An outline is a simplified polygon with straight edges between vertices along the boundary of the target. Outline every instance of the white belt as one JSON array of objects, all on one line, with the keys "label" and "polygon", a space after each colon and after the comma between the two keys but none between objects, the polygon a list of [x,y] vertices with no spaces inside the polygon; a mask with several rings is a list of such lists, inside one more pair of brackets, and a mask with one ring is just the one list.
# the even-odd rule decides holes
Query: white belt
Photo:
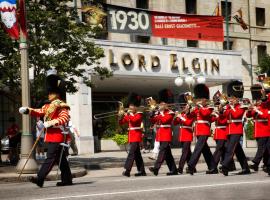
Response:
[{"label": "white belt", "polygon": [[157,128],[170,128],[172,126],[170,125],[157,125]]},{"label": "white belt", "polygon": [[143,128],[140,127],[130,127],[129,130],[139,130]]},{"label": "white belt", "polygon": [[270,114],[270,111],[268,111],[268,114]]},{"label": "white belt", "polygon": [[219,129],[226,128],[226,126],[225,126],[217,126],[214,128],[221,128]]},{"label": "white belt", "polygon": [[255,119],[254,122],[268,122],[268,120],[266,119]]},{"label": "white belt", "polygon": [[205,123],[210,124],[209,121],[203,120],[197,120],[196,123],[201,123],[201,124]]},{"label": "white belt", "polygon": [[184,128],[191,129],[192,131],[192,127],[190,126],[181,126],[178,128]]},{"label": "white belt", "polygon": [[234,123],[240,123],[241,122],[242,124],[242,120],[229,120],[228,123],[231,123],[229,122]]}]

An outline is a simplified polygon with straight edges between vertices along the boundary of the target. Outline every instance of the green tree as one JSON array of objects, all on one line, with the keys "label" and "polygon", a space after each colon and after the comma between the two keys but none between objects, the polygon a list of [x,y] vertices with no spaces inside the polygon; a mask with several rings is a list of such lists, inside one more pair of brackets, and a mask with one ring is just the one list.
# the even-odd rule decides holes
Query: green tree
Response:
[{"label": "green tree", "polygon": [[258,67],[260,73],[267,73],[268,76],[270,76],[270,55],[265,55],[260,61]]},{"label": "green tree", "polygon": [[[95,45],[93,39],[98,36],[101,31],[99,27],[93,27],[79,20],[77,11],[73,6],[73,0],[28,0],[26,2],[29,52],[29,68],[32,68],[34,73],[34,79],[31,83],[31,96],[38,98],[44,95],[44,82],[47,70],[54,67],[62,77],[66,80],[68,92],[73,93],[77,91],[75,84],[78,77],[88,86],[91,87],[92,83],[89,77],[94,74],[99,76],[102,79],[110,77],[113,73],[100,65],[99,61],[104,55],[102,48]],[[11,91],[18,93],[21,88],[17,86],[20,84],[20,58],[18,41],[11,40],[5,32],[0,28],[0,87],[9,87]],[[87,67],[82,67],[87,65]]]}]

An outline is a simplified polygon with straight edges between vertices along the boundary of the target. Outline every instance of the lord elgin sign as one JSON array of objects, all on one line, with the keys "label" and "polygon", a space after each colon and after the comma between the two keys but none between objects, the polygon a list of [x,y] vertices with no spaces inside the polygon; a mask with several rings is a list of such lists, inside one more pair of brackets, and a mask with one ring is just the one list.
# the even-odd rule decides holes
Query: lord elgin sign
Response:
[{"label": "lord elgin sign", "polygon": [[[119,55],[111,49],[109,49],[108,54],[108,58],[109,64],[111,68],[121,65],[127,70],[134,69],[134,67],[140,69],[145,69],[145,72],[152,68],[152,72],[156,72],[155,68],[165,67],[169,67],[173,71],[189,72],[198,73],[210,74],[214,75],[215,74],[219,74],[220,70],[220,62],[218,58],[200,58],[196,57],[192,58],[182,57],[176,54],[169,54],[167,58],[167,62],[161,62],[160,56],[156,55],[151,55],[145,56],[147,55],[136,54],[127,52]],[[162,66],[162,63],[169,63],[165,66]]]}]

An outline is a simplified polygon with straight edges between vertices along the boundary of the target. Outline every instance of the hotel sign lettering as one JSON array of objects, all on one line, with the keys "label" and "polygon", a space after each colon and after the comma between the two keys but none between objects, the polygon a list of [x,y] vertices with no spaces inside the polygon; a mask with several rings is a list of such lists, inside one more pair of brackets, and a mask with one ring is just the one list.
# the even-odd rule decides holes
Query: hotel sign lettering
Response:
[{"label": "hotel sign lettering", "polygon": [[147,69],[152,69],[152,71],[158,71],[154,69],[168,67],[173,71],[192,72],[196,73],[213,74],[219,74],[220,70],[220,62],[218,58],[210,58],[212,57],[204,58],[194,57],[180,56],[176,54],[170,54],[166,57],[166,61],[164,63],[164,55],[162,61],[160,55],[148,55],[150,56],[140,54],[136,54],[127,52],[116,55],[112,49],[109,49],[108,56],[109,64],[111,68],[113,68],[120,65],[124,67],[127,71],[135,68],[144,69],[148,71]]}]

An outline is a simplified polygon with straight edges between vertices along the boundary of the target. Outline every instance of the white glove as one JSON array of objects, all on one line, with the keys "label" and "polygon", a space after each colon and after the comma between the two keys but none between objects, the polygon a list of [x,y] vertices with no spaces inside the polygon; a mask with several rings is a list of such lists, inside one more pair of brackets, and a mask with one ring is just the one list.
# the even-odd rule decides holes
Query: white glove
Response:
[{"label": "white glove", "polygon": [[37,128],[40,130],[42,130],[44,127],[45,129],[45,127],[42,121],[40,120],[35,124],[37,124]]},{"label": "white glove", "polygon": [[55,125],[57,122],[57,120],[50,120],[52,121],[48,121],[44,122],[44,127],[47,128],[48,128]]},{"label": "white glove", "polygon": [[29,111],[28,107],[20,107],[19,109],[19,113],[24,114],[28,114],[29,112]]}]

